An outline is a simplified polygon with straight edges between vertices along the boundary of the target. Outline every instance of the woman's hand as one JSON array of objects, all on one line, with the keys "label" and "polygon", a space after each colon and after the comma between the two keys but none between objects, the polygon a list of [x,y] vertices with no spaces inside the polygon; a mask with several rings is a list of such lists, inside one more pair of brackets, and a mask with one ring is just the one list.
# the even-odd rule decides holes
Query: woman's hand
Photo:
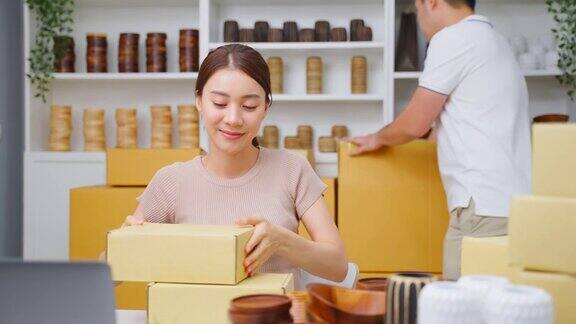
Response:
[{"label": "woman's hand", "polygon": [[285,234],[286,229],[271,223],[259,217],[248,217],[235,220],[237,225],[253,225],[255,228],[253,233],[249,241],[246,246],[246,257],[244,263],[246,273],[250,276],[256,272],[259,268],[283,247],[286,235]]},{"label": "woman's hand", "polygon": [[128,215],[125,220],[121,227],[124,227],[138,225],[143,225],[144,223],[144,218],[138,215]]}]

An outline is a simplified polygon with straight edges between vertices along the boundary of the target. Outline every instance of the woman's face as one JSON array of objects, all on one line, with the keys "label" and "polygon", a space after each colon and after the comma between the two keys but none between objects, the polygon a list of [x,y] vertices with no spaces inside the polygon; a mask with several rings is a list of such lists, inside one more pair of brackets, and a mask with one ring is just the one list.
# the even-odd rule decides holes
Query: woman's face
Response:
[{"label": "woman's face", "polygon": [[250,147],[253,139],[258,133],[262,121],[267,114],[267,107],[264,89],[253,79],[243,72],[236,69],[226,68],[218,71],[212,75],[206,83],[201,94],[196,100],[196,104],[203,118],[204,124],[212,145],[224,152],[234,155]]}]

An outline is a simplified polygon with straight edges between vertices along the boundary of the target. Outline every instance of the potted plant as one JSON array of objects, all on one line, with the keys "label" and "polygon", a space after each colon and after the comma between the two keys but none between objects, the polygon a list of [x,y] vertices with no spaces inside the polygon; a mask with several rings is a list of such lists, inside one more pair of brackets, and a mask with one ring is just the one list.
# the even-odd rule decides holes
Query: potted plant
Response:
[{"label": "potted plant", "polygon": [[53,78],[55,56],[61,55],[58,50],[54,51],[53,46],[54,38],[64,35],[68,35],[72,32],[74,0],[26,0],[26,3],[34,15],[36,23],[36,36],[35,41],[30,51],[28,60],[30,64],[30,69],[27,75],[31,82],[35,90],[35,96],[40,98],[46,103],[46,96],[50,87],[50,83]]},{"label": "potted plant", "polygon": [[548,11],[552,14],[557,26],[552,30],[557,42],[558,51],[559,57],[558,66],[562,73],[558,78],[560,84],[567,86],[568,90],[567,94],[573,102],[576,94],[576,2],[573,0],[546,0]]}]

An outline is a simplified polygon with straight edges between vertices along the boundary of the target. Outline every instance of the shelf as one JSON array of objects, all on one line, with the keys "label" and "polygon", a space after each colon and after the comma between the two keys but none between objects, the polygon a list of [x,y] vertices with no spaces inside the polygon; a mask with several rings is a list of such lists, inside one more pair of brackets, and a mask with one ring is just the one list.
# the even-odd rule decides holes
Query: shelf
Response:
[{"label": "shelf", "polygon": [[[329,51],[336,50],[340,51],[347,50],[355,51],[362,50],[384,50],[384,43],[375,41],[365,42],[347,41],[349,42],[273,42],[251,43],[242,43],[257,50],[266,51],[293,51],[297,52],[300,51],[304,52],[313,51]],[[210,43],[208,48],[214,49],[220,46],[230,44],[232,43]]]},{"label": "shelf", "polygon": [[76,81],[83,80],[89,81],[96,80],[104,80],[108,81],[123,80],[151,80],[155,81],[164,80],[197,80],[198,72],[181,72],[153,73],[140,72],[142,73],[54,73],[55,80],[60,81],[72,80]]},{"label": "shelf", "polygon": [[524,76],[531,77],[552,77],[557,76],[562,74],[562,72],[558,69],[546,70],[542,69],[544,70],[524,70],[523,72]]},{"label": "shelf", "polygon": [[31,151],[30,154],[31,159],[35,162],[80,162],[84,163],[86,162],[90,163],[97,162],[105,162],[106,158],[106,152],[92,152],[74,151],[64,152],[42,151]]},{"label": "shelf", "polygon": [[75,5],[81,7],[111,7],[115,8],[130,7],[151,7],[174,6],[191,6],[189,5],[198,6],[199,4],[199,0],[75,0]]},{"label": "shelf", "polygon": [[322,94],[315,94],[311,95],[305,94],[301,95],[281,94],[276,95],[272,95],[273,102],[288,102],[295,101],[318,102],[333,102],[337,101],[344,102],[348,101],[351,102],[381,102],[385,99],[383,95],[363,94],[348,94],[344,95]]},{"label": "shelf", "polygon": [[394,79],[418,79],[420,76],[422,72],[418,72],[420,71],[416,72],[394,72]]},{"label": "shelf", "polygon": [[[522,72],[524,76],[529,77],[551,77],[561,75],[561,71],[558,69],[542,69],[540,70],[523,70]],[[418,79],[422,72],[394,72],[394,79]]]}]

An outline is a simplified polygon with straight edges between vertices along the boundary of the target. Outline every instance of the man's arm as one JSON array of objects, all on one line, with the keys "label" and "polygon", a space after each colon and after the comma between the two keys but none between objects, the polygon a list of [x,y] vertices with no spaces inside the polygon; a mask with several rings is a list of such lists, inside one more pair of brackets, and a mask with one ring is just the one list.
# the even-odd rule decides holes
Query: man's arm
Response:
[{"label": "man's arm", "polygon": [[441,112],[448,97],[448,96],[422,87],[418,87],[406,108],[393,122],[375,133],[368,135],[349,139],[349,141],[357,145],[350,153],[350,155],[358,155],[377,150],[384,146],[390,146],[403,144],[424,136],[429,132],[434,122]]}]

